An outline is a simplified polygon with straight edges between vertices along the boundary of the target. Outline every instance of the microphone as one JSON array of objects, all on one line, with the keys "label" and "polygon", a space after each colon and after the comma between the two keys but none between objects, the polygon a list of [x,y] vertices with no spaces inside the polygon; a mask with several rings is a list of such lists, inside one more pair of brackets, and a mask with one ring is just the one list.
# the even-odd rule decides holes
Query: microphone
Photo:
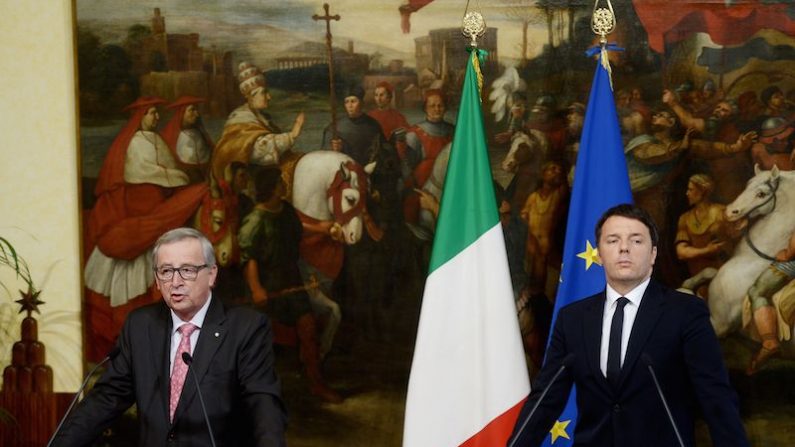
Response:
[{"label": "microphone", "polygon": [[642,353],[641,358],[646,365],[650,373],[659,396],[662,402],[670,422],[672,426],[680,446],[684,447],[684,443],[678,429],[657,378],[653,366],[652,358],[646,353]]},{"label": "microphone", "polygon": [[121,350],[119,346],[115,346],[104,359],[103,359],[86,375],[84,380],[72,400],[70,404],[51,437],[46,447],[51,447],[54,440],[62,428],[63,424],[70,414],[77,402],[79,397],[83,392],[89,380],[98,368],[117,357]]},{"label": "microphone", "polygon": [[182,358],[183,362],[188,366],[188,373],[193,377],[199,399],[201,408],[205,421],[208,430],[211,443],[212,447],[216,447],[213,433],[210,422],[201,391],[198,380],[195,374],[190,366],[192,365],[193,359],[191,355],[186,352],[182,352]]},{"label": "microphone", "polygon": [[516,442],[524,430],[544,398],[563,371],[568,367],[570,367],[575,357],[574,353],[570,353],[562,361],[560,366],[537,400],[530,412],[521,425],[515,436],[508,445],[508,447],[513,447]]}]

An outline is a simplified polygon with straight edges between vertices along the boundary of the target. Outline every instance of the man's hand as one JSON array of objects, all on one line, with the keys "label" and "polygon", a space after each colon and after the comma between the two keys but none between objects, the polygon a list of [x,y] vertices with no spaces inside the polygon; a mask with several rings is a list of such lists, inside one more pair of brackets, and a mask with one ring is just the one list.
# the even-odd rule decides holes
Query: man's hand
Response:
[{"label": "man's hand", "polygon": [[340,224],[334,221],[329,230],[329,234],[333,240],[340,242],[344,242],[344,236],[342,228]]},{"label": "man's hand", "polygon": [[343,236],[342,227],[338,223],[331,220],[326,220],[313,223],[303,222],[302,224],[305,231],[317,233],[328,234],[333,239],[337,241],[343,241]]},{"label": "man's hand", "polygon": [[331,150],[337,152],[342,152],[343,147],[343,143],[341,139],[339,138],[333,138],[331,141]]},{"label": "man's hand", "polygon": [[741,236],[744,229],[748,226],[749,220],[746,218],[742,218],[738,220],[733,222],[728,222],[726,227],[728,235],[734,239],[735,239]]},{"label": "man's hand", "polygon": [[340,224],[334,221],[321,221],[319,224],[324,231],[324,233],[327,233],[333,240],[341,242],[343,241],[343,233],[342,228]]},{"label": "man's hand", "polygon": [[745,133],[741,135],[735,143],[731,146],[732,152],[739,152],[744,151],[750,148],[756,141],[758,136],[755,131],[751,131]]},{"label": "man's hand", "polygon": [[295,120],[290,134],[293,139],[297,138],[300,134],[303,126],[305,122],[305,112],[300,112]]},{"label": "man's hand", "polygon": [[266,289],[259,287],[252,290],[252,298],[255,304],[262,304],[266,303],[268,299],[268,295]]},{"label": "man's hand", "polygon": [[667,89],[665,89],[662,96],[662,102],[667,105],[671,106],[677,103],[676,94],[671,91]]},{"label": "man's hand", "polygon": [[705,250],[705,254],[713,254],[717,253],[726,245],[726,241],[711,241],[706,245]]},{"label": "man's hand", "polygon": [[688,127],[682,140],[681,147],[687,150],[690,146],[691,136],[696,130],[696,129],[692,127]]},{"label": "man's hand", "polygon": [[431,194],[423,190],[415,188],[414,191],[419,194],[419,199],[420,207],[427,210],[431,212],[434,217],[437,217],[439,213],[439,202],[437,198]]}]

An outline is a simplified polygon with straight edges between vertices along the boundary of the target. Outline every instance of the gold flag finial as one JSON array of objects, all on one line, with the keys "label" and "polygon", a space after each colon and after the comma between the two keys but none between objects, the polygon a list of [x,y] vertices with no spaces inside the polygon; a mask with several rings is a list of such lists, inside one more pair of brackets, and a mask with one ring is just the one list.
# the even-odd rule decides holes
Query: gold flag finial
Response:
[{"label": "gold flag finial", "polygon": [[610,0],[607,0],[607,8],[598,8],[599,0],[595,0],[591,23],[592,31],[599,36],[600,52],[600,60],[603,67],[607,72],[610,80],[610,84],[612,89],[612,73],[607,50],[608,43],[607,39],[607,35],[615,29],[616,23],[614,12]]},{"label": "gold flag finial", "polygon": [[595,0],[591,23],[592,31],[600,37],[600,44],[604,47],[607,43],[607,35],[615,29],[616,23],[615,16],[611,2],[607,0],[607,8],[598,8],[599,0]]},{"label": "gold flag finial", "polygon": [[464,16],[462,24],[462,34],[466,37],[470,39],[470,45],[473,47],[477,47],[477,39],[485,34],[486,28],[485,20],[480,12],[468,11]]}]

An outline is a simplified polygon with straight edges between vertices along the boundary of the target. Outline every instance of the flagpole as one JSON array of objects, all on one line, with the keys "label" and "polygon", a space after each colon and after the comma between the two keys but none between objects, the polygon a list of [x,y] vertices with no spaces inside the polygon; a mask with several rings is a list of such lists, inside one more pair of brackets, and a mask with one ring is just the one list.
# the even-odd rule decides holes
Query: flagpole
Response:
[{"label": "flagpole", "polygon": [[[552,318],[553,328],[559,310],[567,305],[605,290],[605,278],[594,233],[595,224],[604,211],[617,204],[633,202],[613,93],[608,51],[616,49],[615,45],[608,43],[607,35],[617,26],[610,0],[605,8],[599,8],[596,0],[591,23],[593,32],[599,37],[599,45],[586,52],[589,57],[599,55],[586,111],[570,201],[559,286]],[[545,447],[567,447],[573,445],[577,422],[576,387],[572,387],[568,402],[541,445]]]},{"label": "flagpole", "polygon": [[530,387],[511,283],[504,238],[497,207],[483,121],[481,100],[482,78],[478,67],[487,52],[477,48],[477,37],[485,33],[485,22],[478,13],[465,14],[466,22],[463,32],[470,40],[468,61],[461,92],[461,98],[443,190],[433,247],[423,297],[407,393],[403,432],[403,447],[441,447],[506,445]]}]

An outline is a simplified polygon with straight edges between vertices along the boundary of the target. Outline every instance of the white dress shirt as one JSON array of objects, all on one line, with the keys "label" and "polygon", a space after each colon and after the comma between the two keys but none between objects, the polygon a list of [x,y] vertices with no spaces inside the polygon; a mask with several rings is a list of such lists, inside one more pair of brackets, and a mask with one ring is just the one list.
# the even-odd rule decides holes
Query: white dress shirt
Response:
[{"label": "white dress shirt", "polygon": [[[184,321],[177,316],[171,309],[170,311],[172,322],[172,329],[170,349],[170,364],[169,371],[173,370],[174,361],[182,336],[178,330],[180,326],[186,323],[193,323],[197,328],[190,336],[191,353],[194,352],[202,325],[212,299],[212,295],[211,293],[208,299],[190,321]],[[178,275],[178,272],[173,273]]]},{"label": "white dress shirt", "polygon": [[603,314],[602,331],[600,355],[600,367],[602,374],[606,377],[609,342],[612,320],[614,314],[617,306],[617,300],[623,296],[630,301],[624,307],[624,316],[622,329],[620,362],[622,367],[626,353],[629,339],[634,322],[645,291],[650,282],[650,278],[648,278],[624,296],[617,292],[608,284],[606,287],[606,297]]}]

